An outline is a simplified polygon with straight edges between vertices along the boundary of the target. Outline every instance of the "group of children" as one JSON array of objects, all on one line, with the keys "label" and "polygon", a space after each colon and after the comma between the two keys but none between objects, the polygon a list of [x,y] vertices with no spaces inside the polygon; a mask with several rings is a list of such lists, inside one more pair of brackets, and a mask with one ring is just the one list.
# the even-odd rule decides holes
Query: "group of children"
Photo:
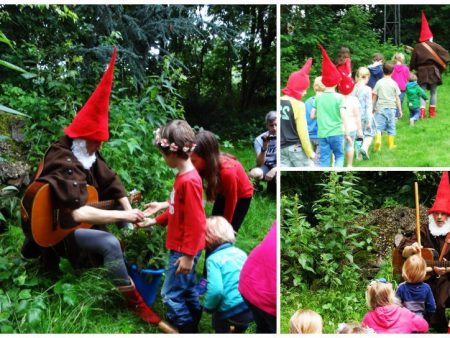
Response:
[{"label": "group of children", "polygon": [[[352,166],[355,155],[357,159],[369,159],[369,147],[374,139],[373,151],[378,152],[381,148],[381,133],[386,132],[388,136],[387,141],[389,150],[395,148],[394,140],[396,133],[396,121],[403,116],[402,109],[403,98],[407,96],[410,115],[409,123],[412,126],[425,115],[420,110],[424,100],[428,99],[427,95],[417,82],[417,77],[405,64],[405,55],[401,53],[394,54],[393,61],[384,62],[383,54],[377,53],[373,54],[373,64],[366,67],[360,67],[355,74],[355,79],[352,78],[351,60],[348,48],[342,47],[335,65],[330,59],[325,49],[320,45],[322,53],[322,75],[314,80],[314,87],[315,95],[306,100],[304,106],[310,141],[314,148],[316,157],[314,163],[322,167],[336,166],[343,167],[345,159],[348,167]],[[309,88],[305,86],[304,93]]]},{"label": "group of children", "polygon": [[[244,332],[253,320],[252,312],[238,289],[241,281],[240,275],[247,258],[246,253],[234,246],[235,235],[249,207],[251,196],[246,198],[245,213],[239,215],[239,225],[234,229],[230,223],[235,221],[233,217],[235,207],[243,208],[235,198],[232,210],[224,209],[223,202],[221,216],[205,217],[203,198],[203,183],[200,175],[203,171],[201,153],[197,154],[196,160],[191,160],[197,146],[208,148],[212,157],[216,152],[219,157],[217,141],[212,133],[201,132],[197,136],[185,120],[174,120],[163,126],[155,132],[155,143],[168,166],[178,171],[168,202],[149,202],[144,213],[147,217],[138,227],[146,227],[156,224],[167,225],[166,248],[170,251],[168,268],[165,273],[165,278],[161,293],[163,301],[167,308],[167,316],[170,322],[175,325],[180,333],[191,333],[198,332],[198,326],[203,310],[212,313],[212,322],[216,333]],[[200,303],[195,274],[196,265],[203,249],[207,249],[206,265],[208,277],[203,307]],[[152,219],[154,213],[165,208],[165,212]],[[217,157],[217,171],[221,163]],[[223,188],[218,191],[223,194]],[[211,179],[211,175],[206,179]],[[230,222],[225,218],[230,218]]]},{"label": "group of children", "polygon": [[[366,289],[366,302],[370,310],[363,318],[360,323],[339,324],[336,333],[427,333],[429,326],[428,322],[431,316],[436,310],[436,303],[430,286],[424,282],[426,275],[426,261],[419,255],[412,255],[404,263],[402,269],[402,277],[404,282],[400,284],[395,293],[391,283],[382,278],[371,281]],[[296,311],[289,321],[289,333],[322,333],[323,324],[322,317],[317,313],[311,310],[306,309]]]}]

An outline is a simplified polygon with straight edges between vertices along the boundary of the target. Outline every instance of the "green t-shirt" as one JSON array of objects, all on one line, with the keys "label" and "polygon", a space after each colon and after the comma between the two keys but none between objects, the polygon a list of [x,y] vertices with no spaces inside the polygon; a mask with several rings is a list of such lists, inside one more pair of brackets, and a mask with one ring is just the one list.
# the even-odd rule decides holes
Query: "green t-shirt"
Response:
[{"label": "green t-shirt", "polygon": [[313,106],[316,110],[317,121],[318,127],[318,138],[324,138],[333,136],[344,135],[344,130],[343,123],[341,118],[340,109],[345,107],[344,102],[343,96],[341,94],[334,92],[329,92],[325,91],[320,95],[316,96]]},{"label": "green t-shirt", "polygon": [[396,101],[396,96],[399,96],[401,92],[398,85],[395,81],[390,78],[384,77],[377,82],[375,86],[373,91],[378,97],[375,109],[376,112],[385,108],[397,108]]}]

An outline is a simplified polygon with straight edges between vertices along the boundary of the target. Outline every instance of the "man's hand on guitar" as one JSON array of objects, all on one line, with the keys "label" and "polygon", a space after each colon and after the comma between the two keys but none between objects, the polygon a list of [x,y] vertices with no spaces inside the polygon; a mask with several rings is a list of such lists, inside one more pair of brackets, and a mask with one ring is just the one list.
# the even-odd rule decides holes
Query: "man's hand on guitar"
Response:
[{"label": "man's hand on guitar", "polygon": [[[450,271],[449,268],[441,267],[435,267],[433,268],[434,272],[438,275],[437,279],[438,278],[443,275],[449,272]],[[444,260],[446,260],[445,257]]]},{"label": "man's hand on guitar", "polygon": [[420,249],[419,244],[416,242],[409,246],[405,246],[404,250],[403,248],[403,254],[402,252],[403,257],[407,258],[408,257],[414,254],[415,254],[419,253]]},{"label": "man's hand on guitar", "polygon": [[144,218],[144,220],[142,222],[136,223],[137,228],[146,228],[151,226],[157,223],[155,219],[153,218]]},{"label": "man's hand on guitar", "polygon": [[144,211],[145,216],[150,216],[160,210],[167,208],[169,205],[170,204],[167,201],[163,202],[151,202],[143,206],[146,208]]},{"label": "man's hand on guitar", "polygon": [[133,223],[135,223],[143,221],[145,219],[145,215],[144,214],[141,210],[137,209],[134,209],[130,210],[126,210],[122,211],[123,215],[123,220],[126,221]]}]

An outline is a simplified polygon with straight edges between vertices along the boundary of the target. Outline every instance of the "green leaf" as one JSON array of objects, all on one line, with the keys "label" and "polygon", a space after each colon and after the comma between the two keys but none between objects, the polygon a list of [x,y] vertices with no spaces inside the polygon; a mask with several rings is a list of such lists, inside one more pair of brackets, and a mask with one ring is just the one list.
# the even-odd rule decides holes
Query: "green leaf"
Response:
[{"label": "green leaf", "polygon": [[4,33],[0,31],[0,42],[7,44],[10,48],[13,48],[13,46],[10,40],[6,37]]},{"label": "green leaf", "polygon": [[28,299],[32,298],[31,297],[31,290],[29,289],[23,289],[25,290],[21,290],[19,294],[19,299],[23,300]]},{"label": "green leaf", "polygon": [[32,324],[40,321],[43,311],[39,308],[31,308],[30,310],[29,308],[27,315],[27,319],[28,323]]}]

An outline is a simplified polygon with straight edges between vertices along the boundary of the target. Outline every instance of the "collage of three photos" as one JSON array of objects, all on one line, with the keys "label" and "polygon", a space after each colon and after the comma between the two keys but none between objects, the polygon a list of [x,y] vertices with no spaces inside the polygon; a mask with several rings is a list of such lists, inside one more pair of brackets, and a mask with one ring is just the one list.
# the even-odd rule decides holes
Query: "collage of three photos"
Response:
[{"label": "collage of three photos", "polygon": [[447,302],[450,292],[447,269],[450,204],[450,185],[447,171],[446,99],[448,52],[448,5],[279,4],[221,5],[190,4],[20,5],[0,5],[0,333],[98,333],[102,334],[163,333],[279,333],[440,333],[448,331]]}]

